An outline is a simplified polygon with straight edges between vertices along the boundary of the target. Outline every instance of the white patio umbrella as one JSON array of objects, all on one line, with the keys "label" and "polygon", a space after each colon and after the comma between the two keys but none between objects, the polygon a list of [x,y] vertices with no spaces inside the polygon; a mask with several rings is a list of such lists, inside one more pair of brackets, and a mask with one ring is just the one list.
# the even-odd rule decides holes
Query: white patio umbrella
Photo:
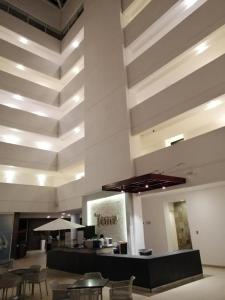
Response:
[{"label": "white patio umbrella", "polygon": [[57,219],[34,229],[34,231],[59,231],[59,241],[57,242],[60,242],[60,231],[63,230],[76,229],[85,227],[85,226],[65,220],[61,218],[59,218]]},{"label": "white patio umbrella", "polygon": [[85,227],[85,226],[65,220],[61,218],[59,218],[57,219],[34,229],[34,231],[56,231],[72,229],[76,229],[80,228]]}]

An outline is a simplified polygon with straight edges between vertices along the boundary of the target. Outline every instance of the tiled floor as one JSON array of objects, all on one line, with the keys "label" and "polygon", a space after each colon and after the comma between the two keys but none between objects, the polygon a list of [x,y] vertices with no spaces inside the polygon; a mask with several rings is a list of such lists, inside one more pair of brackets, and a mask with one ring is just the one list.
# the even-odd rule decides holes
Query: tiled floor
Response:
[{"label": "tiled floor", "polygon": [[[134,293],[134,300],[148,300],[151,296],[151,300],[225,300],[225,268],[219,268],[205,267],[204,270],[204,278],[166,291],[152,294],[146,294]],[[14,266],[16,268],[27,267],[33,264],[41,264],[44,268],[46,260],[45,253],[35,252],[33,254],[29,253],[27,257],[23,259],[16,260]],[[50,287],[52,281],[56,280],[62,283],[69,283],[73,282],[80,276],[69,273],[53,270],[48,270],[48,283]],[[44,285],[43,286],[43,300],[51,299],[51,291],[48,296],[46,295]],[[108,298],[108,288],[106,287],[103,291],[103,298],[107,300]],[[31,299],[40,299],[40,295],[37,287],[35,290],[35,296]]]}]

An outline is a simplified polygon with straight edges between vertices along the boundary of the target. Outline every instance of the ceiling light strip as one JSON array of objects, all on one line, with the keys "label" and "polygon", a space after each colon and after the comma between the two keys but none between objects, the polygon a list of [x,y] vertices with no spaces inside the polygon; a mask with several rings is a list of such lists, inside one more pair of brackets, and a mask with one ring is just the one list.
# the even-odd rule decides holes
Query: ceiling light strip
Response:
[{"label": "ceiling light strip", "polygon": [[75,143],[84,137],[84,123],[80,123],[74,128],[69,131],[59,138],[55,138],[39,134],[34,133],[27,131],[0,125],[0,142],[12,144],[27,147],[43,150],[55,152],[59,152],[66,148],[72,144]]},{"label": "ceiling light strip", "polygon": [[147,29],[134,41],[126,48],[125,55],[126,59],[125,64],[128,65],[134,60],[151,47],[167,34],[202,5],[208,0],[188,0],[192,1],[192,5],[187,6],[187,0],[180,0],[174,5],[162,16],[154,23]]},{"label": "ceiling light strip", "polygon": [[153,73],[148,76],[131,88],[129,90],[129,99],[128,97],[129,109],[139,104],[163,90],[167,88],[178,81],[184,78],[221,56],[225,54],[225,41],[223,37],[225,36],[225,25],[215,31],[197,44],[192,47]]},{"label": "ceiling light strip", "polygon": [[[60,42],[59,45],[59,52],[54,51],[31,40],[0,25],[0,39],[6,40],[5,41],[23,49],[50,61],[56,65],[58,66],[62,65],[65,60],[74,50],[74,46],[75,40],[79,45],[84,39],[84,28],[81,29],[71,41],[65,49],[60,53]],[[24,38],[26,41],[26,43],[24,43]]]},{"label": "ceiling light strip", "polygon": [[57,187],[68,183],[77,180],[81,179],[85,176],[84,171],[84,162],[78,164],[64,170],[58,171],[50,171],[19,167],[15,166],[4,165],[0,165],[0,183],[17,184],[27,185],[44,186]]},{"label": "ceiling light strip", "polygon": [[72,70],[61,79],[57,79],[40,72],[27,67],[2,57],[0,57],[0,70],[32,82],[54,90],[60,92],[64,89],[69,82],[83,70],[84,66],[84,58],[82,57],[77,61]]},{"label": "ceiling light strip", "polygon": [[153,0],[134,0],[124,11],[122,14],[121,19],[121,24],[122,28],[125,28],[140,12]]},{"label": "ceiling light strip", "polygon": [[39,115],[44,115],[47,117],[59,120],[62,118],[71,111],[77,106],[84,101],[84,88],[82,88],[79,90],[69,99],[62,105],[58,107],[45,103],[26,97],[22,96],[18,94],[14,94],[3,90],[0,90],[0,105],[3,105],[9,107],[36,114],[39,112]]}]

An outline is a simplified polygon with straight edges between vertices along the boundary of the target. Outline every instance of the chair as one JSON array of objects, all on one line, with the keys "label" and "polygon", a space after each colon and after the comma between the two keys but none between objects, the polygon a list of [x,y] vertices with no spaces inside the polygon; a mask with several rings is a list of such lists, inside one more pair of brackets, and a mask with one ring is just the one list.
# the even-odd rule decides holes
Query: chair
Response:
[{"label": "chair", "polygon": [[70,300],[98,300],[99,295],[98,290],[99,289],[91,288],[84,288],[82,289],[71,289],[70,292]]},{"label": "chair", "polygon": [[82,278],[83,279],[105,279],[101,276],[103,275],[99,272],[92,272],[88,273],[85,273]]},{"label": "chair", "polygon": [[52,290],[52,300],[69,300],[70,295],[70,291],[68,291],[67,287],[71,285],[69,284],[59,284],[58,282],[54,281],[50,284],[50,286]]},{"label": "chair", "polygon": [[42,300],[42,296],[41,283],[45,281],[46,293],[48,296],[47,279],[47,269],[41,269],[43,270],[32,272],[29,272],[24,276],[25,286],[26,284],[27,283],[32,285],[32,295],[34,295],[34,288],[35,284],[37,284],[39,285],[40,295]]},{"label": "chair", "polygon": [[[41,269],[41,265],[31,265],[27,271],[27,272],[23,274],[22,279],[23,277],[23,285],[24,295],[26,291],[26,285],[28,282],[30,278],[30,274],[37,273],[39,273]],[[30,289],[30,284],[29,287]]]},{"label": "chair", "polygon": [[8,299],[8,290],[11,289],[13,294],[13,289],[15,288],[17,289],[16,293],[18,296],[18,293],[20,286],[22,282],[22,279],[18,276],[13,274],[7,273],[5,273],[0,279],[0,290],[2,290],[2,300],[7,299]]},{"label": "chair", "polygon": [[116,281],[111,283],[111,287],[109,291],[110,300],[131,300],[133,299],[132,294],[132,290],[133,282],[135,279],[135,277],[131,275],[130,280],[118,281]]}]

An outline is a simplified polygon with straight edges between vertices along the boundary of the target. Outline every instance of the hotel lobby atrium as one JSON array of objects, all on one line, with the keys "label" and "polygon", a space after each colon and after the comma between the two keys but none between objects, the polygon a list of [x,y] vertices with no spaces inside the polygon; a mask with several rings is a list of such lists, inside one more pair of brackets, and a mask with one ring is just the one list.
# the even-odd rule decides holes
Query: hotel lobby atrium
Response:
[{"label": "hotel lobby atrium", "polygon": [[139,300],[143,299],[176,300],[225,299],[225,56],[225,0],[0,0],[0,299],[100,300]]}]

